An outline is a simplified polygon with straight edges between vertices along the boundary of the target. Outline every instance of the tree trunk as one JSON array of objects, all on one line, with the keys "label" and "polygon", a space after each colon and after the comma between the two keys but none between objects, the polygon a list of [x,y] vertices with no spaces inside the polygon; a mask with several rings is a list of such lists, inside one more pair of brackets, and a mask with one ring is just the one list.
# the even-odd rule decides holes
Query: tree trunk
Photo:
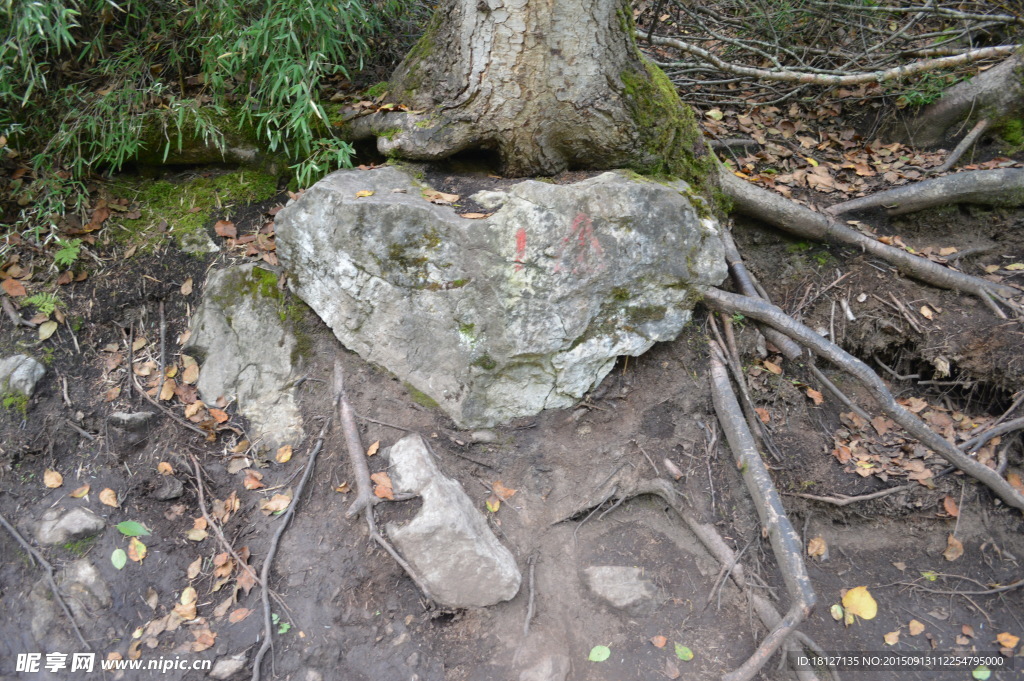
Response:
[{"label": "tree trunk", "polygon": [[698,181],[712,174],[713,165],[689,108],[682,104],[668,78],[640,55],[634,39],[632,18],[626,0],[445,0],[422,38],[397,69],[389,85],[393,98],[421,115],[391,114],[372,123],[378,136],[378,148],[386,154],[414,160],[438,160],[466,150],[492,150],[499,154],[505,174],[516,176],[555,173],[566,169],[626,167]]}]

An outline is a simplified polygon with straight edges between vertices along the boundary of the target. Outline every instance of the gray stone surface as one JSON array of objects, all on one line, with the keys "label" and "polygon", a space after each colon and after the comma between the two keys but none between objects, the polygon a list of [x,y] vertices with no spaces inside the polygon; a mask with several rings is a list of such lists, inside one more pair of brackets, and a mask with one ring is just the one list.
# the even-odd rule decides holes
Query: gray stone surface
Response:
[{"label": "gray stone surface", "polygon": [[563,654],[544,655],[530,667],[519,674],[519,681],[565,681],[571,669],[571,662],[568,656]]},{"label": "gray stone surface", "polygon": [[389,449],[390,475],[395,493],[413,493],[422,497],[422,506],[414,518],[403,526],[392,523],[387,526],[388,536],[440,604],[453,608],[484,607],[513,598],[519,590],[521,576],[513,556],[494,536],[481,512],[476,508],[459,483],[443,475],[437,467],[419,435],[409,435],[398,442]]},{"label": "gray stone surface", "polygon": [[39,380],[46,374],[45,366],[38,361],[28,356],[19,354],[11,356],[0,360],[0,395],[4,395],[12,392],[31,397]]},{"label": "gray stone surface", "polygon": [[342,171],[328,176],[275,216],[279,255],[293,276],[294,290],[321,316],[342,343],[371,362],[380,364],[437,402],[462,427],[486,427],[545,409],[568,407],[609,373],[618,355],[640,355],[656,342],[676,338],[704,286],[719,284],[727,273],[714,220],[699,217],[681,184],[670,186],[609,172],[570,186],[528,180],[501,191],[473,197],[497,210],[489,219],[461,219],[452,208],[430,203],[412,178],[393,166],[366,171]]},{"label": "gray stone surface", "polygon": [[[103,617],[103,612],[112,606],[112,601],[109,588],[94,565],[88,559],[80,559],[69,564],[55,575],[55,580],[64,599],[79,626]],[[78,651],[80,645],[70,632],[70,627],[64,627],[65,617],[59,605],[54,598],[46,579],[39,579],[29,593],[31,615],[30,628],[33,636],[41,646],[54,646],[53,650],[66,649],[73,644]]]},{"label": "gray stone surface", "polygon": [[88,509],[83,507],[77,507],[62,515],[62,509],[51,509],[46,512],[35,528],[35,535],[39,545],[55,545],[90,537],[101,533],[105,528],[106,524],[104,520]]},{"label": "gray stone surface", "polygon": [[228,679],[244,669],[247,663],[247,656],[245,652],[241,652],[234,655],[219,658],[214,664],[208,676],[214,679],[223,680]]},{"label": "gray stone surface", "polygon": [[123,412],[114,412],[108,418],[111,425],[132,432],[139,432],[145,429],[147,425],[151,423],[155,413],[144,411],[131,413]]},{"label": "gray stone surface", "polygon": [[285,444],[298,445],[303,437],[302,419],[295,398],[293,383],[296,378],[297,343],[287,318],[283,293],[276,288],[277,275],[250,264],[214,271],[208,278],[201,303],[193,318],[191,335],[184,349],[202,361],[197,387],[204,402],[212,407],[221,396],[236,404],[238,412],[249,420],[254,442],[271,450]]},{"label": "gray stone surface", "polygon": [[655,599],[657,592],[653,584],[642,577],[643,573],[640,567],[614,566],[591,566],[583,570],[585,583],[593,594],[615,608],[627,611],[631,614],[640,614],[652,611],[656,604]]}]

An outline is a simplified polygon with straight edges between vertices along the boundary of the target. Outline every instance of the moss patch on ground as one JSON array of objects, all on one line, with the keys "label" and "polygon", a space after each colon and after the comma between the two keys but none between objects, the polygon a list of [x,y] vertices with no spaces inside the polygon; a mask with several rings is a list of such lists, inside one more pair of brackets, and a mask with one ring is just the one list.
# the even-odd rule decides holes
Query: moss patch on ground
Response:
[{"label": "moss patch on ground", "polygon": [[211,219],[213,211],[228,213],[233,206],[255,203],[269,199],[277,194],[277,178],[270,174],[247,170],[242,170],[211,177],[199,177],[183,182],[158,181],[136,179],[115,188],[120,195],[135,200],[142,215],[138,220],[122,220],[122,229],[111,231],[115,240],[126,245],[136,245],[142,253],[156,246],[154,227],[163,222],[169,235],[182,245],[196,238]]}]

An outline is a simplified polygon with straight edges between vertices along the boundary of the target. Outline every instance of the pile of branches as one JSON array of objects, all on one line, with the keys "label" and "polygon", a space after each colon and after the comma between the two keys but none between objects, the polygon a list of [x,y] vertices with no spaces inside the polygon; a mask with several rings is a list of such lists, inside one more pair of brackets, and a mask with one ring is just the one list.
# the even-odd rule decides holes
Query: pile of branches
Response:
[{"label": "pile of branches", "polygon": [[942,0],[905,0],[901,2],[872,4],[843,0],[721,0],[711,3],[691,3],[680,0],[640,0],[634,4],[640,42],[647,43],[649,55],[668,75],[691,104],[714,106],[760,102],[773,105],[797,96],[807,96],[809,88],[850,88],[858,85],[884,83],[885,87],[859,93],[863,96],[898,96],[901,105],[929,104],[948,86],[968,77],[978,62],[1001,60],[1021,48],[1024,37],[1024,10],[1019,3],[1001,0],[946,1]]}]

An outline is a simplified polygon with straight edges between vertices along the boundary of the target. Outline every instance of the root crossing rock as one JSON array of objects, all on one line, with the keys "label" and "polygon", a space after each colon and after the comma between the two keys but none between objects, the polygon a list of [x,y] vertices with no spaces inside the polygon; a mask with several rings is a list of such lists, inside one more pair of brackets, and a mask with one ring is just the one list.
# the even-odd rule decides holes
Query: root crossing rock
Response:
[{"label": "root crossing rock", "polygon": [[715,221],[700,216],[683,183],[667,185],[610,172],[569,186],[528,180],[501,192],[482,192],[473,198],[497,212],[485,219],[465,219],[448,207],[430,203],[428,190],[394,167],[364,171],[343,171],[330,175],[277,215],[278,254],[293,276],[294,290],[319,314],[345,346],[403,379],[418,402],[435,402],[462,427],[487,427],[549,408],[567,408],[605,377],[619,355],[639,356],[657,342],[677,337],[703,287],[723,281],[726,267]]},{"label": "root crossing rock", "polygon": [[411,565],[431,594],[441,605],[453,608],[486,607],[515,597],[521,583],[521,576],[513,556],[498,540],[459,483],[443,475],[434,462],[430,452],[419,435],[409,435],[390,447],[391,477],[395,492],[416,494],[422,497],[422,507],[415,517],[405,525],[389,524],[386,529],[393,543]]}]

